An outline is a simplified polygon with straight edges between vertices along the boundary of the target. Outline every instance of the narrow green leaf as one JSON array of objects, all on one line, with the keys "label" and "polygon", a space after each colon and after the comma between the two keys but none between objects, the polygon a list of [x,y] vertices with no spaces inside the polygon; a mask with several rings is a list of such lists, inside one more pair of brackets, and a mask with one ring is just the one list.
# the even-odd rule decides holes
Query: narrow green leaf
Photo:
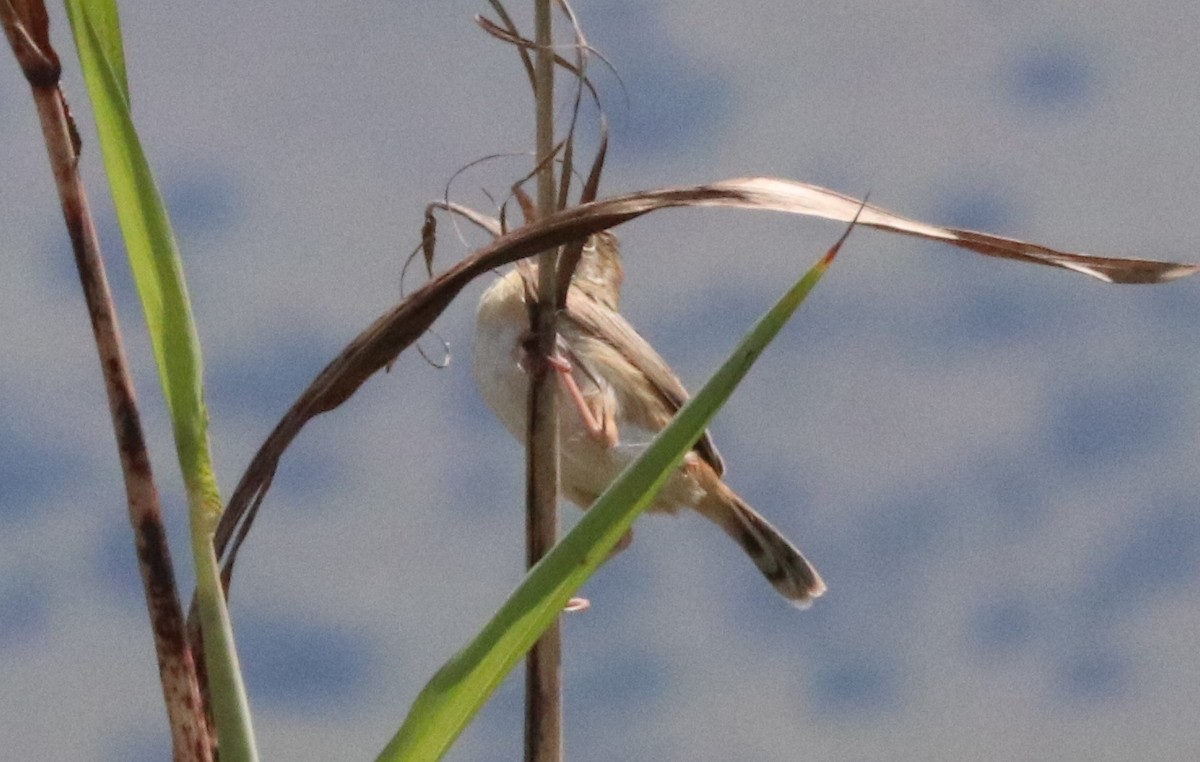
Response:
[{"label": "narrow green leaf", "polygon": [[[103,60],[107,61],[111,68],[115,84],[119,89],[128,111],[130,100],[122,36],[120,28],[118,7],[115,0],[95,0],[87,3],[87,11],[90,24],[96,31],[95,39],[100,47]],[[74,0],[67,0],[68,11],[72,13],[72,24],[75,16],[70,7]]]},{"label": "narrow green leaf", "polygon": [[66,6],[91,101],[111,192],[143,309],[173,430],[176,449],[188,496],[201,618],[206,638],[206,659],[223,760],[240,762],[257,759],[248,705],[232,641],[232,631],[220,586],[218,568],[211,541],[222,506],[209,450],[200,347],[184,279],[182,264],[169,219],[132,121],[118,12],[115,0],[66,0]]},{"label": "narrow green leaf", "polygon": [[115,5],[109,0],[66,0],[93,109],[113,199],[144,312],[167,405],[171,415],[180,462],[189,485],[204,478],[202,467],[207,454],[207,416],[203,401],[200,351],[183,276],[182,265],[168,217],[130,117],[128,95],[124,80],[124,63],[108,58],[110,52],[123,50]]},{"label": "narrow green leaf", "polygon": [[752,365],[824,274],[846,235],[754,326],[728,359],[637,460],[626,469],[577,524],[531,571],[480,633],[438,671],[421,692],[400,729],[377,759],[387,762],[439,759],[503,680],[591,574],[602,564],[609,552],[656,495]]}]

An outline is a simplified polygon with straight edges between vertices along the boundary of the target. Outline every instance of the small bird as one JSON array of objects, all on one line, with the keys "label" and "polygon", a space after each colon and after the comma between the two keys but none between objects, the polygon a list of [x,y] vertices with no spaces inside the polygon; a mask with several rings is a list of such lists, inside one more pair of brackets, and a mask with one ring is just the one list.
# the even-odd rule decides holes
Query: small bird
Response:
[{"label": "small bird", "polygon": [[[618,241],[610,231],[589,236],[568,292],[565,311],[559,314],[556,352],[550,363],[563,383],[559,399],[560,479],[563,495],[585,510],[669,422],[688,397],[685,388],[663,359],[618,312],[623,275]],[[770,583],[792,604],[804,609],[827,588],[816,570],[792,544],[723,482],[724,463],[706,431],[648,510],[673,513],[681,507],[692,508],[719,526],[742,547]],[[527,423],[529,313],[526,300],[535,296],[536,265],[523,264],[504,275],[486,290],[478,305],[473,353],[474,378],[486,403],[514,436],[524,442]],[[632,538],[627,534],[616,550],[626,547]]]}]

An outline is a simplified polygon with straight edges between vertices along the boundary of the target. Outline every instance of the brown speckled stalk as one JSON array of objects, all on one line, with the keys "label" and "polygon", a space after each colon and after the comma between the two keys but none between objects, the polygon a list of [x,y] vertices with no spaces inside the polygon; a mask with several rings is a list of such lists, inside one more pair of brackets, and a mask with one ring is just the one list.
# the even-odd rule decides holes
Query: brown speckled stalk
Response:
[{"label": "brown speckled stalk", "polygon": [[172,738],[174,761],[211,761],[213,756],[192,657],[186,640],[184,622],[163,525],[160,503],[153,477],[128,366],[85,192],[78,171],[79,139],[59,84],[61,67],[49,40],[47,15],[41,0],[0,1],[0,19],[13,52],[31,87],[84,294],[100,361],[127,494],[128,511],[154,636],[154,641]]}]

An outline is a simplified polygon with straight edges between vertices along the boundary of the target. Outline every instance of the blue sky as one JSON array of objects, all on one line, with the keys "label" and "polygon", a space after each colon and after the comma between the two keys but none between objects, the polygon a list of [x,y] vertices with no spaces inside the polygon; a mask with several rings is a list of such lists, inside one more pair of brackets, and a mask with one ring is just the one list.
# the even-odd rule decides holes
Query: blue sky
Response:
[{"label": "blue sky", "polygon": [[[1198,747],[1195,633],[1200,625],[1200,357],[1196,282],[1126,288],[859,230],[823,284],[714,424],[732,485],[807,551],[831,586],[828,595],[803,614],[784,606],[728,540],[694,517],[643,519],[634,544],[587,586],[594,609],[567,621],[568,754],[577,760],[880,759],[1185,759]],[[605,193],[762,173],[826,184],[908,215],[1094,253],[1200,261],[1191,206],[1200,177],[1197,8],[1185,2],[929,2],[745,5],[597,0],[578,5],[591,41],[611,59],[628,93],[596,67],[614,130]],[[215,452],[225,493],[280,414],[340,347],[399,297],[399,268],[418,236],[422,209],[458,167],[485,154],[527,150],[532,131],[525,81],[514,56],[471,24],[487,5],[460,3],[298,4],[287,15],[234,3],[124,8],[134,113],[176,224],[206,355]],[[521,576],[521,453],[474,393],[466,350],[478,284],[438,322],[453,362],[441,371],[408,354],[337,412],[313,422],[285,458],[235,580],[234,613],[264,757],[295,759],[373,758],[430,674],[476,630]],[[163,759],[167,738],[99,374],[28,93],[12,63],[0,68],[0,240],[5,250],[0,305],[0,742],[18,758]],[[693,387],[712,370],[754,318],[838,235],[836,225],[767,215],[683,211],[621,228],[626,264],[625,311]],[[117,233],[64,18],[52,24],[85,140],[84,162],[178,558],[186,557],[182,494],[154,369]],[[521,734],[520,682],[510,681],[467,731],[451,760],[516,758]],[[516,158],[475,170],[454,184],[456,198],[484,209],[529,162]],[[447,227],[439,256],[464,253]]]}]

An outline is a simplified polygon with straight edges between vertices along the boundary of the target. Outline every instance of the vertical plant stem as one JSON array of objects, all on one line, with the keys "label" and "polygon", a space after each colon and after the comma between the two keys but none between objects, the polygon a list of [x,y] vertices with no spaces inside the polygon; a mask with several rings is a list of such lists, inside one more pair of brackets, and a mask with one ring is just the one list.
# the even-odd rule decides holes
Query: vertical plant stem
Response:
[{"label": "vertical plant stem", "polygon": [[0,0],[0,14],[8,40],[31,86],[97,346],[127,494],[128,512],[135,540],[138,563],[148,607],[172,739],[174,761],[213,759],[192,654],[187,643],[184,621],[162,519],[161,505],[154,480],[116,314],[99,251],[98,240],[78,167],[78,137],[59,86],[60,64],[49,42],[45,11],[40,2],[25,4],[26,18],[21,18],[7,0]]},{"label": "vertical plant stem", "polygon": [[[541,253],[539,260],[539,308],[534,312],[535,360],[532,365],[534,371],[530,386],[527,471],[527,563],[531,568],[556,542],[558,530],[557,504],[559,471],[557,389],[545,360],[555,349],[556,332],[554,311],[557,249]],[[557,618],[532,648],[526,663],[525,762],[560,762],[562,758],[561,630]],[[552,162],[542,161],[550,154],[553,144],[553,66],[551,0],[535,0],[536,54],[535,60],[536,156],[541,168],[537,176],[538,213],[543,217],[554,210],[556,195]]]}]

